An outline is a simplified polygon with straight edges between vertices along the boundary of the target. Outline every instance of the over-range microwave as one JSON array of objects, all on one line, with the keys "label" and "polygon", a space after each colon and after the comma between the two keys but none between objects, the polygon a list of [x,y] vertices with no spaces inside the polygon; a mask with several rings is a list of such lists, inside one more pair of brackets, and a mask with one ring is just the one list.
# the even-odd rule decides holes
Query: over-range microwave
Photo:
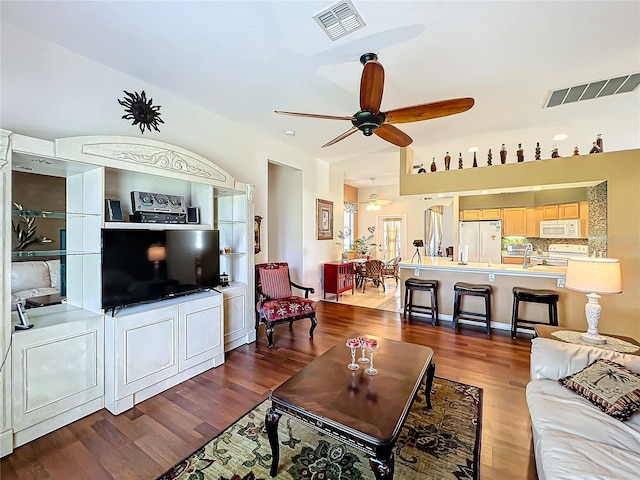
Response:
[{"label": "over-range microwave", "polygon": [[556,220],[540,221],[540,238],[581,238],[580,225],[580,219],[572,219],[570,220]]}]

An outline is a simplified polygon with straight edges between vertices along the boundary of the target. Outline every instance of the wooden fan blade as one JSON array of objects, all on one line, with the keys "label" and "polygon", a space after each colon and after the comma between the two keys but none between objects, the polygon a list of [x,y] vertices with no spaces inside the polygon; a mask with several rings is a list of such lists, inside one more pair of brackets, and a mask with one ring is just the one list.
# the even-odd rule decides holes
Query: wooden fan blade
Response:
[{"label": "wooden fan blade", "polygon": [[397,128],[391,125],[387,124],[383,124],[382,126],[374,130],[374,133],[385,140],[398,146],[403,147],[410,145],[413,141],[412,138]]},{"label": "wooden fan blade", "polygon": [[365,63],[361,79],[360,92],[360,106],[361,110],[369,111],[377,115],[379,112],[382,99],[384,84],[384,70],[381,64],[372,60]]},{"label": "wooden fan blade", "polygon": [[407,107],[393,110],[385,112],[386,116],[385,123],[392,124],[413,122],[442,117],[460,113],[468,110],[473,106],[475,102],[473,98],[458,98]]},{"label": "wooden fan blade", "polygon": [[325,144],[320,148],[325,147],[326,147],[334,144],[341,140],[358,131],[358,128],[354,126],[351,129],[332,140]]},{"label": "wooden fan blade", "polygon": [[355,119],[354,117],[346,116],[335,116],[315,114],[300,113],[294,112],[279,111],[275,111],[275,113],[279,114],[295,116],[315,118],[326,119],[341,120],[345,120],[354,121]]}]

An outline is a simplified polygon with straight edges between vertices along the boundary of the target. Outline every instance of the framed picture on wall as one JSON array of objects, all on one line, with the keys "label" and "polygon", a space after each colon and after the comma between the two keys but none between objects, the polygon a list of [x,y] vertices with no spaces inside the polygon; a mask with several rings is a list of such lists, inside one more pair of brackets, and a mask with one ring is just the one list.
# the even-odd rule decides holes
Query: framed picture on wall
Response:
[{"label": "framed picture on wall", "polygon": [[316,199],[316,240],[333,240],[333,202],[320,199]]},{"label": "framed picture on wall", "polygon": [[257,254],[261,251],[260,236],[260,232],[262,216],[256,215],[254,217],[254,253]]}]

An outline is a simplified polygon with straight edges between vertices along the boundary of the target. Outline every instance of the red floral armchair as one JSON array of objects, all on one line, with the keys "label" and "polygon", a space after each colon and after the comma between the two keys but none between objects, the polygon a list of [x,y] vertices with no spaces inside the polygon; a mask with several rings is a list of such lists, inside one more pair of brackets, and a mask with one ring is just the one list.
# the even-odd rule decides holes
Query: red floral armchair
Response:
[{"label": "red floral armchair", "polygon": [[[309,299],[309,293],[315,293],[313,288],[300,286],[291,281],[287,262],[277,262],[273,263],[255,264],[256,306],[256,330],[264,322],[269,348],[273,348],[273,327],[278,324],[288,322],[291,329],[293,321],[308,318],[312,321],[309,334],[313,339],[313,332],[317,324],[315,302]],[[291,286],[304,291],[304,297],[292,295]]]}]

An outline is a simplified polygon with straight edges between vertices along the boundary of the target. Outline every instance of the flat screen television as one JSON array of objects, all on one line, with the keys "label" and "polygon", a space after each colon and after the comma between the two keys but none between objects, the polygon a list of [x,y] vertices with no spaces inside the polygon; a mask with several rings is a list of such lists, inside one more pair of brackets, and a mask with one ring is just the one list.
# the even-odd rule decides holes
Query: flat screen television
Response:
[{"label": "flat screen television", "polygon": [[102,308],[106,310],[138,303],[150,302],[197,292],[219,285],[220,270],[219,243],[219,230],[158,230],[102,229]]}]

